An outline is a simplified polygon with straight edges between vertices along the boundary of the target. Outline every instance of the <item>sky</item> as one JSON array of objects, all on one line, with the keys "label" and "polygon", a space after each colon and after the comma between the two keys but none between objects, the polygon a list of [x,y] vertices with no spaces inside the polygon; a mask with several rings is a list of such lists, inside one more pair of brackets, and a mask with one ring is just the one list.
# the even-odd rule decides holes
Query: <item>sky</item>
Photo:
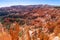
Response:
[{"label": "sky", "polygon": [[37,5],[41,4],[45,5],[46,4],[51,5],[60,6],[60,0],[0,0],[0,7],[3,7],[15,5]]}]

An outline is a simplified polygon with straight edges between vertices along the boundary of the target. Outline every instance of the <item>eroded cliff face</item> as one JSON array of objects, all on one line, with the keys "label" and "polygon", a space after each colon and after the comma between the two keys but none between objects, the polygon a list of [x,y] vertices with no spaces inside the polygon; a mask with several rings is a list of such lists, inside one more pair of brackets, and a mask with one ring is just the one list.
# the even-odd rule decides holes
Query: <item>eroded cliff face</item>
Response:
[{"label": "eroded cliff face", "polygon": [[[51,37],[50,34],[54,33],[55,27],[59,28],[58,27],[60,26],[60,9],[58,8],[53,7],[45,5],[46,6],[40,5],[33,5],[35,6],[31,5],[33,6],[29,5],[31,6],[14,6],[10,7],[0,8],[0,19],[1,17],[0,23],[1,21],[0,26],[0,39],[3,40],[49,40],[49,37]],[[60,31],[58,30],[56,31],[60,33]],[[52,35],[56,36],[55,34]],[[60,37],[60,34],[59,35]],[[52,37],[53,37],[54,36],[52,36]]]},{"label": "eroded cliff face", "polygon": [[0,40],[12,40],[11,36],[8,31],[8,30],[5,29],[1,23],[0,24]]},{"label": "eroded cliff face", "polygon": [[12,40],[11,35],[5,32],[0,32],[0,40]]}]

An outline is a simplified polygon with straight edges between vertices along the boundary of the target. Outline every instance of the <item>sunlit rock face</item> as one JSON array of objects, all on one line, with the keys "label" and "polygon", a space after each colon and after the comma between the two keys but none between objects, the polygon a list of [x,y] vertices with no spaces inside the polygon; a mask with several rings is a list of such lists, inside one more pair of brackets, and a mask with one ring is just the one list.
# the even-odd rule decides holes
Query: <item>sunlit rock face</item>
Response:
[{"label": "sunlit rock face", "polygon": [[12,40],[10,34],[7,32],[5,30],[2,24],[0,22],[0,40]]},{"label": "sunlit rock face", "polygon": [[49,36],[49,40],[60,40],[60,33],[59,29],[60,31],[60,26],[57,26],[57,28],[56,26],[53,32],[53,34],[52,32]]},{"label": "sunlit rock face", "polygon": [[54,39],[53,37],[53,40],[60,40],[60,39],[57,35]]},{"label": "sunlit rock face", "polygon": [[12,40],[19,40],[19,29],[20,25],[16,22],[15,21],[12,25],[11,23],[10,30],[10,34],[12,38]]},{"label": "sunlit rock face", "polygon": [[1,28],[0,33],[0,40],[12,40],[10,34],[9,34],[6,32],[5,32],[3,28]]},{"label": "sunlit rock face", "polygon": [[0,40],[12,40],[10,35],[5,32],[1,32],[3,33],[0,33]]}]

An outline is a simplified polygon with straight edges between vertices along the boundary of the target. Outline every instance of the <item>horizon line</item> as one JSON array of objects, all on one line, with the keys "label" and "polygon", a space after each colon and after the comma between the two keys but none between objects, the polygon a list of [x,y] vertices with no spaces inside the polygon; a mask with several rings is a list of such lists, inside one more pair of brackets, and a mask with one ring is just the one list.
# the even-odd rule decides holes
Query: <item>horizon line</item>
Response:
[{"label": "horizon line", "polygon": [[[20,4],[21,6],[25,6],[36,5],[45,5],[56,6],[60,6],[60,5],[56,5],[46,4]],[[17,5],[12,5],[4,6],[0,6],[0,8],[7,7],[16,6],[20,5],[19,4]]]}]

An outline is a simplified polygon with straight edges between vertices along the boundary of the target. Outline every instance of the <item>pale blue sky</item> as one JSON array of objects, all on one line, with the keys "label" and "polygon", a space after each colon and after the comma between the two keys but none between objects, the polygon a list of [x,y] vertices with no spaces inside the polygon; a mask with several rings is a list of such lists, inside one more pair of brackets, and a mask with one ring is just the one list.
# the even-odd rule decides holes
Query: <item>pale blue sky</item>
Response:
[{"label": "pale blue sky", "polygon": [[10,6],[15,5],[34,5],[37,4],[35,5],[42,4],[55,5],[60,6],[60,0],[0,0],[0,7]]}]

